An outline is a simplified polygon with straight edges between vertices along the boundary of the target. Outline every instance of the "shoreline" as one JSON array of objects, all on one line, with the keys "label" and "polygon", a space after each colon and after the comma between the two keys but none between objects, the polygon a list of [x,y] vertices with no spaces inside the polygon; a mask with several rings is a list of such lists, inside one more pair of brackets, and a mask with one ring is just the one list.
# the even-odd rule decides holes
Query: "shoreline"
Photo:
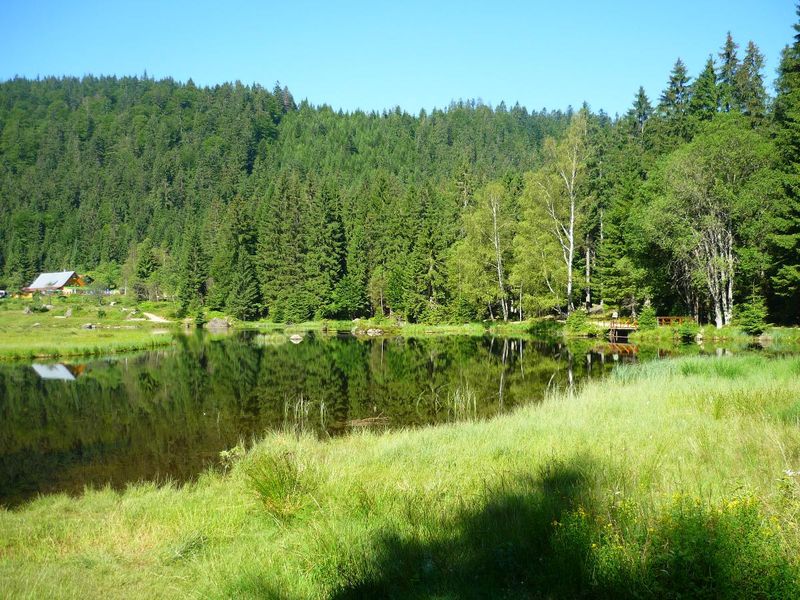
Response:
[{"label": "shoreline", "polygon": [[[74,499],[63,494],[42,497],[11,511],[0,509],[0,571],[9,592],[39,595],[117,595],[136,590],[143,596],[251,597],[281,590],[293,597],[414,595],[433,588],[452,598],[476,593],[471,574],[480,569],[479,585],[514,593],[539,589],[559,598],[591,593],[611,597],[650,590],[720,589],[728,584],[746,596],[768,587],[779,598],[800,592],[800,549],[796,516],[800,505],[800,436],[797,431],[799,359],[749,355],[725,359],[687,357],[620,368],[616,375],[493,419],[386,433],[359,432],[342,439],[320,440],[288,433],[269,434],[248,451],[232,452],[226,465],[185,486],[136,484],[121,492],[95,488]],[[691,564],[715,565],[694,573]],[[672,562],[685,555],[687,564]]]}]

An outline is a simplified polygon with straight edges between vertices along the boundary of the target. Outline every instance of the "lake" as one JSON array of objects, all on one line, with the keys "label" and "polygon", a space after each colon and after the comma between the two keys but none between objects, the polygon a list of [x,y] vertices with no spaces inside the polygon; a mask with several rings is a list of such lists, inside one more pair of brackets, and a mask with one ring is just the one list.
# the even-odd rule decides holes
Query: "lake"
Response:
[{"label": "lake", "polygon": [[220,461],[220,452],[242,443],[246,446],[269,430],[308,432],[320,436],[339,436],[364,428],[380,430],[488,418],[525,403],[541,401],[548,392],[568,388],[590,378],[604,377],[617,363],[637,360],[636,347],[585,341],[567,345],[563,341],[462,336],[358,339],[347,334],[328,336],[308,332],[297,345],[279,333],[244,332],[221,336],[199,333],[180,337],[176,345],[167,349],[86,362],[17,364],[0,365],[0,504],[14,506],[41,493],[64,492],[79,493],[87,486],[110,485],[118,489],[135,480],[186,482]]}]

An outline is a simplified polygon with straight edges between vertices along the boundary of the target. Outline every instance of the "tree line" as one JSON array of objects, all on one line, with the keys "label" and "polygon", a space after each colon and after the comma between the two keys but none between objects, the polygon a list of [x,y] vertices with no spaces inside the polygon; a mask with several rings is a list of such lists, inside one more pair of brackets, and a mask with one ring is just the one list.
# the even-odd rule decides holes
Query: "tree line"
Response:
[{"label": "tree line", "polygon": [[766,304],[773,322],[796,323],[800,316],[800,24],[798,34],[782,52],[775,98],[766,93],[763,56],[752,41],[742,51],[730,35],[694,78],[678,58],[656,102],[640,87],[627,114],[612,117],[585,104],[580,110],[551,111],[459,100],[445,109],[411,115],[401,110],[347,113],[296,101],[286,87],[231,84],[202,88],[169,80],[106,77],[14,79],[0,85],[0,284],[15,289],[28,283],[39,270],[73,269],[92,274],[99,286],[123,288],[143,299],[176,299],[184,313],[219,309],[243,319],[266,317],[279,322],[381,315],[419,322],[513,319],[609,306],[631,315],[650,304],[661,314],[689,314],[721,326],[735,321],[738,307]]}]

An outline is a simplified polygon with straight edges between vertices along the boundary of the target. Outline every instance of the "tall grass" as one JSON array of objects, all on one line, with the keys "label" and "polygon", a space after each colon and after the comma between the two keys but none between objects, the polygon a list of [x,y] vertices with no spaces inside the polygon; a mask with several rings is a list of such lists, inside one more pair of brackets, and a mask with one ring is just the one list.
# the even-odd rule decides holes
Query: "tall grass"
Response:
[{"label": "tall grass", "polygon": [[[573,395],[555,394],[542,403],[496,419],[379,435],[365,431],[326,441],[293,432],[268,436],[224,473],[207,473],[196,483],[179,488],[141,483],[121,493],[93,489],[77,500],[60,495],[41,498],[16,511],[0,512],[0,578],[9,597],[339,598],[390,597],[482,598],[487,597],[666,597],[790,598],[800,596],[800,428],[787,414],[794,410],[800,381],[799,358],[741,357],[664,360],[618,370],[613,378],[588,384]],[[467,390],[462,399],[451,398],[453,410],[470,410]]]}]

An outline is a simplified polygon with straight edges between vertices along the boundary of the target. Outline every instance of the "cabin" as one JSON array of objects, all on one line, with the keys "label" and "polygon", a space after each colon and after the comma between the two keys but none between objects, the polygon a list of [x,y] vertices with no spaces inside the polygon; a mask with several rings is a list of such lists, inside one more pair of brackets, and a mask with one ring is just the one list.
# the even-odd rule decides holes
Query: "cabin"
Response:
[{"label": "cabin", "polygon": [[23,288],[23,295],[30,296],[35,293],[50,294],[60,294],[69,295],[82,292],[80,291],[92,281],[88,276],[81,276],[73,271],[63,271],[65,272],[44,273],[40,274],[28,287]]}]

